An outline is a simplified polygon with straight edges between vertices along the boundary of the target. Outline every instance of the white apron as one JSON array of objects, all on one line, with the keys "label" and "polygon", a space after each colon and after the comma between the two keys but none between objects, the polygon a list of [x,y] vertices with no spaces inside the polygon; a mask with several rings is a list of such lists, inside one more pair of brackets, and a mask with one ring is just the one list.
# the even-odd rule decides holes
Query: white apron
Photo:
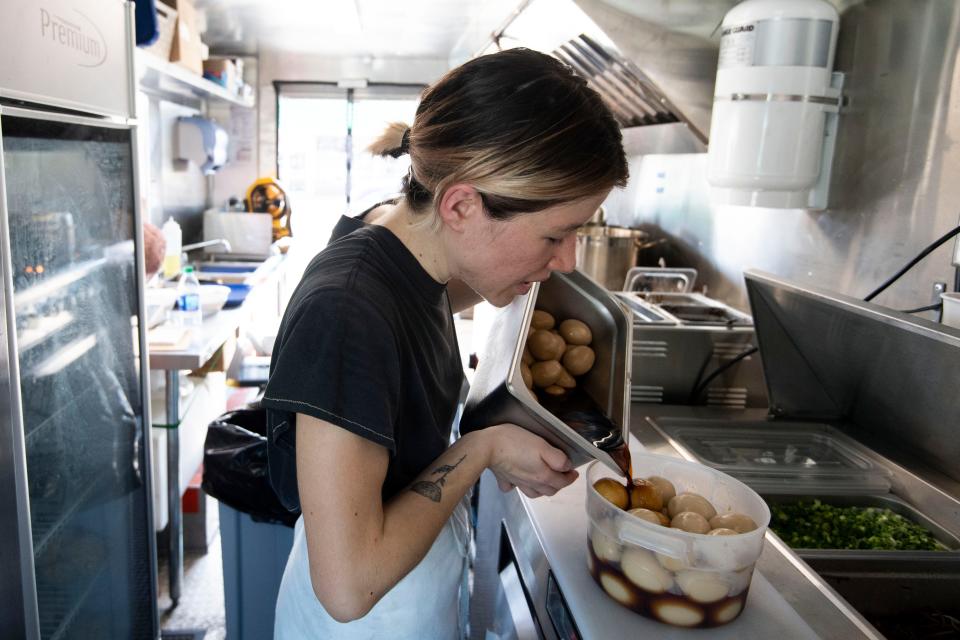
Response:
[{"label": "white apron", "polygon": [[465,637],[467,626],[467,576],[470,539],[469,500],[468,495],[458,505],[423,560],[382,598],[367,615],[355,621],[340,623],[329,616],[314,594],[309,573],[308,553],[302,517],[296,522],[293,545],[284,573],[277,601],[274,631],[274,640],[381,640],[385,638],[428,640],[460,640]]}]

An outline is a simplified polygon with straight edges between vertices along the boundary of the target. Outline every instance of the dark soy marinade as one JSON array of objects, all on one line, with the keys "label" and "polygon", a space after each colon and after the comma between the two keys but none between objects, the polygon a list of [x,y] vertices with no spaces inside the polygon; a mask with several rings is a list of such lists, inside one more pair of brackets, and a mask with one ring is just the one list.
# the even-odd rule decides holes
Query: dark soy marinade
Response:
[{"label": "dark soy marinade", "polygon": [[[619,597],[613,597],[621,605],[643,616],[672,625],[690,628],[703,628],[714,627],[726,624],[737,618],[741,614],[748,595],[749,585],[742,591],[734,595],[729,595],[716,601],[708,603],[697,602],[685,594],[673,593],[669,591],[658,593],[649,592],[633,583],[624,573],[619,563],[599,559],[588,537],[589,569],[595,582],[606,591],[602,579],[603,575],[613,576],[621,586],[622,592]],[[678,619],[678,613],[683,614]]]},{"label": "dark soy marinade", "polygon": [[582,437],[612,457],[627,479],[627,489],[631,487],[632,467],[629,449],[622,436],[621,428],[614,424],[587,393],[579,388],[575,388],[560,396],[553,396],[540,389],[536,389],[536,396],[541,405]]}]

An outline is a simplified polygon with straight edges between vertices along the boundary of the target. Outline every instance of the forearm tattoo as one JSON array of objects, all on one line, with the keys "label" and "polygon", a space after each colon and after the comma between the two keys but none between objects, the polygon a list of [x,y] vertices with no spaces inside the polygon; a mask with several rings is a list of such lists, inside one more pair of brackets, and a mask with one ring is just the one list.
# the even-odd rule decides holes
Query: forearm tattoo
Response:
[{"label": "forearm tattoo", "polygon": [[433,470],[432,475],[441,474],[439,478],[434,481],[428,480],[421,480],[414,483],[410,489],[415,492],[426,497],[431,500],[438,503],[441,501],[442,493],[442,488],[445,483],[446,476],[450,473],[465,459],[466,455],[463,455],[454,465],[444,464]]}]

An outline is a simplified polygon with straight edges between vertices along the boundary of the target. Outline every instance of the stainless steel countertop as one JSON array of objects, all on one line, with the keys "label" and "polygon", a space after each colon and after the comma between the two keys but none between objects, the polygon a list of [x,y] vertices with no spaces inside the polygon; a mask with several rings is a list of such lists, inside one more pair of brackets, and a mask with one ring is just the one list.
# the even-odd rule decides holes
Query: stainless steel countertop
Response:
[{"label": "stainless steel countertop", "polygon": [[[201,326],[191,331],[190,340],[187,346],[181,349],[150,350],[150,370],[177,370],[196,369],[202,367],[214,354],[237,330],[248,314],[244,304],[232,309],[222,310],[209,317],[205,317]],[[273,256],[265,261],[245,282],[252,287],[261,286],[279,275],[285,256]]]},{"label": "stainless steel countertop", "polygon": [[196,369],[202,367],[214,354],[237,330],[245,316],[243,305],[235,308],[221,311],[209,317],[205,317],[201,326],[191,330],[189,343],[183,349],[150,350],[150,370],[169,370]]},{"label": "stainless steel countertop", "polygon": [[[586,568],[587,519],[583,504],[584,477],[577,482],[552,497],[532,500],[515,491],[503,495],[503,516],[516,543],[528,550],[519,555],[528,558],[538,557],[533,548],[540,548],[563,594],[583,638],[627,638],[651,636],[681,639],[698,637],[723,638],[756,638],[776,636],[784,640],[817,637],[825,639],[884,638],[774,534],[768,532],[744,612],[736,621],[722,627],[690,630],[672,627],[644,618],[616,604],[593,581]],[[634,404],[631,408],[631,447],[640,445],[649,452],[680,457],[679,453],[646,421],[648,417],[688,417],[757,420],[766,416],[762,410],[738,410]],[[529,579],[541,572],[537,567],[524,565],[521,561],[521,572]]]}]

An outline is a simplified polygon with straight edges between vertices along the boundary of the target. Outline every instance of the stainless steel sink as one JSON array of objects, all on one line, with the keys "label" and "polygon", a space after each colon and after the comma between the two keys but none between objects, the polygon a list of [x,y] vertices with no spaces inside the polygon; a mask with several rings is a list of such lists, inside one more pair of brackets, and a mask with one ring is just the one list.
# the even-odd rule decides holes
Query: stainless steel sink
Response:
[{"label": "stainless steel sink", "polygon": [[234,256],[230,260],[226,254],[223,259],[207,256],[207,260],[196,263],[198,279],[218,282],[226,284],[251,284],[251,280],[255,279],[258,275],[271,268],[279,257],[273,257],[265,259],[249,260],[238,259]]}]

